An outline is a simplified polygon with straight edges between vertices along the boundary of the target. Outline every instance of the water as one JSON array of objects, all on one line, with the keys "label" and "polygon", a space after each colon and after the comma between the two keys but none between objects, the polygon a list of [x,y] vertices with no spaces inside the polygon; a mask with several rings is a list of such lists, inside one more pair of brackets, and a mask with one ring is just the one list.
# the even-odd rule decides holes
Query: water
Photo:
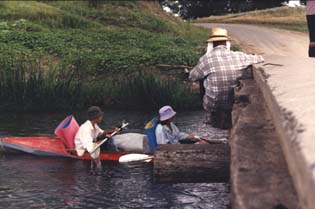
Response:
[{"label": "water", "polygon": [[[229,184],[194,183],[158,184],[154,182],[151,164],[140,163],[134,164],[120,164],[116,162],[102,162],[103,168],[98,172],[90,169],[90,162],[78,160],[59,158],[38,157],[30,155],[0,155],[0,208],[80,208],[85,209],[90,208],[123,209],[128,208],[187,209],[193,208],[210,209],[220,209],[227,208],[229,204]],[[0,119],[0,136],[53,135],[53,130],[66,115],[62,114],[15,114],[1,114]],[[178,113],[177,124],[181,130],[195,133],[208,138],[226,138],[226,133],[212,129],[202,124],[203,112]],[[155,113],[124,112],[105,112],[105,122],[100,124],[107,129],[119,124],[124,119],[130,123],[128,132],[143,132],[144,123],[153,117]],[[84,114],[76,113],[75,115],[79,123],[84,122]]]}]

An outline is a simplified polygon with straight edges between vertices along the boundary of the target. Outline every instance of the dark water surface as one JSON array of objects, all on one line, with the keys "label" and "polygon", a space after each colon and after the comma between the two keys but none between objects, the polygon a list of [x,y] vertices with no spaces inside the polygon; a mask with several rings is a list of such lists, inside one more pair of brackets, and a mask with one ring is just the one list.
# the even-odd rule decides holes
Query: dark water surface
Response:
[{"label": "dark water surface", "polygon": [[[229,206],[229,184],[194,183],[160,184],[155,183],[152,174],[153,165],[144,163],[130,164],[120,164],[116,162],[102,162],[103,168],[98,172],[90,169],[90,162],[63,158],[43,157],[38,157],[30,155],[0,155],[0,208],[80,208],[84,209],[91,208],[117,209],[132,208],[147,208],[166,209],[170,208],[187,209],[193,208],[208,209],[223,209]],[[53,130],[66,115],[62,114],[0,114],[0,136],[53,135]],[[198,112],[179,113],[176,122],[181,130],[194,133],[204,137],[220,139],[226,137],[226,133],[210,128],[202,123],[203,117],[203,112]],[[142,133],[145,122],[151,119],[154,113],[124,112],[105,112],[105,122],[101,124],[102,127],[109,128],[116,126],[124,119],[130,123],[128,132],[137,132]],[[85,122],[85,114],[74,113],[79,123]]]}]

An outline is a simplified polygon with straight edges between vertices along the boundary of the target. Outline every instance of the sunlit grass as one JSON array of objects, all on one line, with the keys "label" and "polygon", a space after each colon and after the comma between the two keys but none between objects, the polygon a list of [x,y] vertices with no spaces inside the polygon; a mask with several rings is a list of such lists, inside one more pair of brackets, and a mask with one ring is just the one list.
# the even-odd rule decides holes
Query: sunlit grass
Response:
[{"label": "sunlit grass", "polygon": [[16,19],[25,18],[30,19],[51,18],[56,17],[62,14],[61,10],[50,5],[35,1],[1,1],[0,4],[0,17],[3,18],[9,18]]},{"label": "sunlit grass", "polygon": [[[0,1],[0,97],[1,101],[0,110],[12,109],[19,110],[58,110],[86,108],[89,104],[96,104],[113,108],[155,109],[163,104],[171,104],[176,107],[190,109],[200,105],[194,101],[195,93],[191,92],[185,83],[175,75],[168,79],[162,73],[150,74],[147,69],[159,71],[158,64],[175,65],[195,65],[203,53],[208,34],[207,30],[195,27],[163,12],[157,3],[138,1],[105,1],[97,8],[89,8],[87,1]],[[126,78],[127,74],[133,77]]]},{"label": "sunlit grass", "polygon": [[232,23],[249,24],[253,24],[269,26],[279,28],[298,31],[306,32],[307,30],[306,17],[305,8],[303,7],[294,8],[290,7],[278,7],[280,8],[275,8],[242,13],[236,14],[231,14],[223,16],[211,16],[207,18],[201,18],[196,20],[195,22],[204,23],[208,22],[211,23],[219,22],[222,23]]}]

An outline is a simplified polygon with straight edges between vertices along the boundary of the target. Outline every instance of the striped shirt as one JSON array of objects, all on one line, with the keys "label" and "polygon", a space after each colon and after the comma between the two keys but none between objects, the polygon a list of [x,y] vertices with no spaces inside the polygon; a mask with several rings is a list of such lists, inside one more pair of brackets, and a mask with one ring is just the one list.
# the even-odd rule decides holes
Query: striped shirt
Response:
[{"label": "striped shirt", "polygon": [[209,111],[213,111],[219,108],[227,110],[231,110],[233,106],[234,100],[233,89],[237,86],[238,82],[242,75],[244,70],[249,66],[253,64],[259,63],[264,61],[263,56],[253,55],[248,55],[242,52],[235,52],[228,50],[225,46],[221,45],[216,47],[210,52],[201,57],[197,65],[190,73],[189,77],[192,81],[196,81],[200,80],[205,79],[204,86],[206,91],[203,100],[203,106],[205,110]]},{"label": "striped shirt", "polygon": [[306,13],[308,15],[315,15],[315,0],[307,0]]}]

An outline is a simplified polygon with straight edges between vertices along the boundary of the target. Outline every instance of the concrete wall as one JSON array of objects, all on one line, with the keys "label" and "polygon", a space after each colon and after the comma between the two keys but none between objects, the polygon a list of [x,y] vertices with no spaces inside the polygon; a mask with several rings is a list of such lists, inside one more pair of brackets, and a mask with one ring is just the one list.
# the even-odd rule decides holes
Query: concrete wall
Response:
[{"label": "concrete wall", "polygon": [[258,86],[262,92],[263,96],[279,137],[280,142],[299,199],[299,204],[302,209],[315,209],[315,60],[306,58],[297,58],[295,59],[283,57],[273,57],[268,60],[272,60],[272,64],[268,63],[256,66],[254,72],[254,77]]},{"label": "concrete wall", "polygon": [[287,164],[285,159],[279,142],[279,138],[275,130],[275,127],[271,119],[271,115],[267,108],[261,92],[256,83],[253,79],[241,80],[241,87],[235,91],[235,95],[236,101],[233,108],[233,124],[232,141],[230,142],[231,148],[231,204],[233,209],[257,209],[266,208],[273,209],[278,208],[299,209],[297,197],[292,181],[292,179],[288,171]]}]

